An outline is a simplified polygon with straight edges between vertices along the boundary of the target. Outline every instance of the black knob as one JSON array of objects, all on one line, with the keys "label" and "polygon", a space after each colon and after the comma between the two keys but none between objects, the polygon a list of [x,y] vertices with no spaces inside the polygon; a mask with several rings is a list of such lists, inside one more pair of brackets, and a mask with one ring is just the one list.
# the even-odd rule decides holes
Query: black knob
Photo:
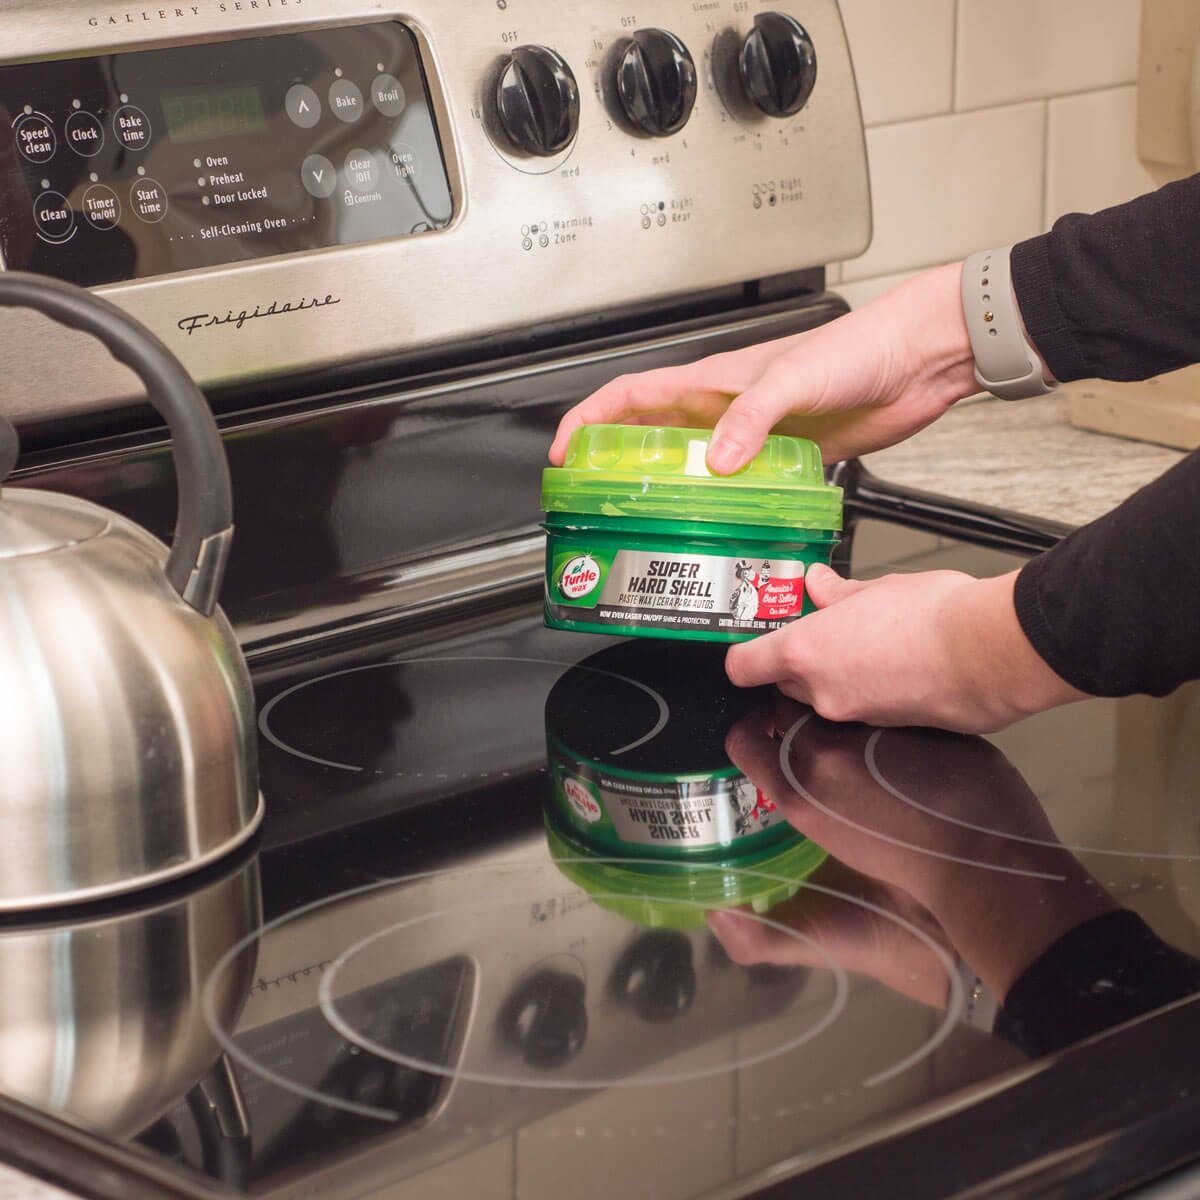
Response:
[{"label": "black knob", "polygon": [[579,90],[573,73],[562,57],[548,47],[527,45],[514,49],[501,71],[496,87],[496,104],[500,123],[505,133],[517,148],[531,155],[544,157],[554,155],[568,146],[577,132],[579,117]]},{"label": "black knob", "polygon": [[787,117],[799,112],[809,98],[816,80],[817,65],[815,48],[805,29],[792,16],[768,11],[755,16],[753,29],[744,40],[739,58],[739,73],[747,95],[757,108],[771,117]]},{"label": "black knob", "polygon": [[520,1051],[527,1064],[538,1069],[553,1069],[564,1065],[577,1055],[585,1043],[588,1026],[584,982],[576,976],[548,968],[542,968],[526,979],[504,1003],[499,1018],[500,1030],[507,1041]]},{"label": "black knob", "polygon": [[658,1023],[680,1016],[690,1008],[698,988],[691,941],[683,934],[675,931],[655,930],[642,935],[624,952],[615,967],[609,984],[612,994],[629,1005],[644,1021]]},{"label": "black knob", "polygon": [[636,32],[624,48],[617,70],[617,90],[624,112],[636,127],[651,136],[664,137],[678,132],[686,123],[694,106],[697,89],[697,76],[694,62],[684,43],[673,34],[661,29],[646,29]]}]

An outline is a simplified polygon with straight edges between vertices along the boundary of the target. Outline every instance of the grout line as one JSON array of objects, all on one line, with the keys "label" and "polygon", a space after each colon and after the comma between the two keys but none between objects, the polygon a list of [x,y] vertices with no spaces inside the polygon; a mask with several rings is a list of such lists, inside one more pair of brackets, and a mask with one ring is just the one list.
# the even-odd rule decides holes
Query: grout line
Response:
[{"label": "grout line", "polygon": [[1049,126],[1050,104],[1048,99],[1043,104],[1042,139],[1042,163],[1040,225],[1042,232],[1046,231],[1049,206],[1049,158],[1050,154],[1049,139]]},{"label": "grout line", "polygon": [[1036,101],[1050,101],[1123,90],[1129,88],[1136,88],[1137,80],[1118,82],[1095,86],[1072,89],[1027,97],[1023,100],[1004,100],[997,104],[980,105],[956,110],[963,114],[988,110],[988,109],[1011,106],[1018,103]]},{"label": "grout line", "polygon": [[960,60],[959,41],[960,8],[962,0],[953,0],[951,51],[951,81],[950,112],[955,111],[957,106],[957,93],[958,69]]}]

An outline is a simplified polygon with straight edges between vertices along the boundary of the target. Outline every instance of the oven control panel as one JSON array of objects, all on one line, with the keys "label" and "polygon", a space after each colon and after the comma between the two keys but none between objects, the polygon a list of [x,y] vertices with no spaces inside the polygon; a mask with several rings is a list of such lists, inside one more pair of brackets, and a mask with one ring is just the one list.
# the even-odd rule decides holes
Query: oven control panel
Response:
[{"label": "oven control panel", "polygon": [[55,275],[84,285],[109,283],[333,246],[408,237],[446,227],[452,216],[451,194],[415,37],[401,23],[387,22],[173,48],[119,53],[47,63],[0,67],[0,136],[11,145],[0,172],[0,204],[9,218],[0,227],[0,253],[8,267]]},{"label": "oven control panel", "polygon": [[[865,143],[851,58],[837,0],[599,0],[581,7],[550,0],[407,0],[402,9],[376,0],[200,0],[169,6],[102,4],[97,0],[9,0],[0,7],[0,267],[29,268],[93,286],[155,330],[203,386],[237,386],[371,362],[724,287],[855,257],[870,242],[871,218]],[[134,397],[130,378],[95,349],[9,312],[0,341],[0,403],[19,420],[121,405]],[[4,378],[22,379],[10,400]]]}]

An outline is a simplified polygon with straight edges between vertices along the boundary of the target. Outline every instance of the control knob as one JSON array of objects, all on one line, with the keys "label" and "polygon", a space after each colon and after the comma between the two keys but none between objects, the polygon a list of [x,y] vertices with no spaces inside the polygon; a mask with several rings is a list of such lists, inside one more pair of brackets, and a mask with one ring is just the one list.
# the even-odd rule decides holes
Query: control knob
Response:
[{"label": "control knob", "polygon": [[799,112],[808,100],[816,80],[817,65],[815,48],[805,29],[793,17],[775,12],[756,14],[753,29],[744,40],[738,62],[739,74],[747,96],[758,109],[771,117],[787,117]]},{"label": "control knob", "polygon": [[694,62],[684,43],[671,32],[652,28],[637,31],[624,48],[617,69],[617,92],[626,116],[641,131],[654,137],[665,137],[678,132],[686,123],[694,106],[697,90],[697,75]]},{"label": "control knob", "polygon": [[502,68],[496,85],[495,100],[499,122],[505,134],[517,148],[532,156],[547,157],[556,154],[569,146],[578,129],[579,115],[579,89],[572,71],[560,55],[545,46],[526,45],[515,48]]}]

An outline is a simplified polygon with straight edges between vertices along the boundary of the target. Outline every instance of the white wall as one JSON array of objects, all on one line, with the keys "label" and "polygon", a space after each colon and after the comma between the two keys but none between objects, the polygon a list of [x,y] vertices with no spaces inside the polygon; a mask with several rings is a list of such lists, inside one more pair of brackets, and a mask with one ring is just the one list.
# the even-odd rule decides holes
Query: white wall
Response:
[{"label": "white wall", "polygon": [[866,254],[830,269],[830,285],[859,306],[916,270],[1040,233],[1065,211],[1091,211],[1124,201],[1155,186],[1135,157],[1135,116],[1140,0],[841,0],[863,106],[872,182],[875,234]]}]

